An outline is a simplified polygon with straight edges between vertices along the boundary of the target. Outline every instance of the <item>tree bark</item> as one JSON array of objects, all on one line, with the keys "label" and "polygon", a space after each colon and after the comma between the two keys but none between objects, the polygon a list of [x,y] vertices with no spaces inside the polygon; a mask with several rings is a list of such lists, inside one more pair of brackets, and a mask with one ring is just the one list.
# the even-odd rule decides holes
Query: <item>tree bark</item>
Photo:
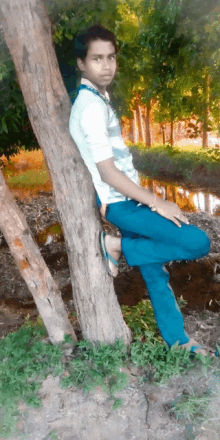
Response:
[{"label": "tree bark", "polygon": [[100,250],[99,236],[101,229],[100,215],[95,202],[95,193],[91,177],[69,132],[69,119],[71,104],[59,70],[54,48],[52,44],[51,25],[41,0],[1,0],[0,8],[3,18],[3,32],[13,60],[32,126],[40,146],[44,153],[53,183],[53,190],[66,242],[73,290],[73,297],[83,337],[94,342],[101,341],[109,343],[114,343],[116,339],[122,338],[126,344],[131,343],[131,332],[125,323],[114,291],[113,282],[106,270]]},{"label": "tree bark", "polygon": [[6,240],[10,250],[16,262],[21,274],[34,298],[37,307],[47,329],[50,340],[53,344],[57,344],[63,341],[65,334],[71,334],[74,340],[77,341],[74,331],[68,319],[67,313],[58,287],[54,281],[48,268],[40,252],[38,247],[32,237],[31,232],[24,216],[18,207],[6,185],[2,172],[0,170],[0,228]]},{"label": "tree bark", "polygon": [[150,102],[147,106],[146,121],[146,145],[149,147],[151,147],[151,137],[150,120],[151,109]]},{"label": "tree bark", "polygon": [[209,85],[210,79],[209,72],[207,72],[204,79],[204,101],[203,120],[203,138],[202,143],[203,147],[208,148],[208,141],[209,143],[208,134],[208,129],[209,109]]}]

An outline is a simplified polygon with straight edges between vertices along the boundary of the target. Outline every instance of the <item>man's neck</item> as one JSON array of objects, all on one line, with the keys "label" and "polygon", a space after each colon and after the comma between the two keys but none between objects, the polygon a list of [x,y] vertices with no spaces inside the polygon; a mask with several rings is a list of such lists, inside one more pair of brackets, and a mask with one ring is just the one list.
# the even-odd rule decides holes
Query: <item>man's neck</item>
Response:
[{"label": "man's neck", "polygon": [[96,85],[91,81],[87,78],[86,77],[82,77],[82,79],[85,84],[87,83],[87,84],[92,86],[93,87],[98,91],[104,96],[105,96],[106,88],[107,87],[101,87],[101,88]]}]

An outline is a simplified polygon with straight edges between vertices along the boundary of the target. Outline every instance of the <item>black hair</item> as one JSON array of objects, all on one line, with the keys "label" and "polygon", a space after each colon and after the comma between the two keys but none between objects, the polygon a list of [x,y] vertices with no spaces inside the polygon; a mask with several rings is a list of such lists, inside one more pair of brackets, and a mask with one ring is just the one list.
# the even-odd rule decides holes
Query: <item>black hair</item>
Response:
[{"label": "black hair", "polygon": [[75,54],[76,58],[80,58],[83,62],[84,61],[87,55],[89,47],[89,45],[91,41],[95,41],[100,39],[104,41],[109,41],[110,43],[111,41],[114,46],[116,53],[116,55],[119,49],[117,44],[116,41],[114,33],[108,30],[102,26],[98,24],[99,25],[94,25],[80,32],[76,37],[74,41],[74,46]]}]

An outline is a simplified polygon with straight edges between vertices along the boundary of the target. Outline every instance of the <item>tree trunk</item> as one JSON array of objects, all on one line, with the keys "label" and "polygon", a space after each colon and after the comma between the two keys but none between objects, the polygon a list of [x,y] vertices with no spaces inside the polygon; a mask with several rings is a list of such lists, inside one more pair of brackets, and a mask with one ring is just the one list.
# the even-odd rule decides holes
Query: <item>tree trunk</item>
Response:
[{"label": "tree trunk", "polygon": [[149,147],[151,147],[151,138],[150,121],[150,117],[151,109],[150,102],[147,107],[146,120],[146,145]]},{"label": "tree trunk", "polygon": [[17,264],[21,274],[34,298],[37,307],[47,329],[50,340],[53,344],[57,344],[63,341],[65,333],[70,334],[76,342],[78,340],[68,319],[67,313],[58,287],[54,281],[48,268],[40,252],[38,247],[33,239],[29,228],[24,216],[18,207],[6,185],[2,172],[0,170],[0,228],[7,242],[11,252]]},{"label": "tree trunk", "polygon": [[208,148],[208,128],[209,110],[209,87],[210,77],[208,71],[205,76],[204,83],[204,101],[203,120],[203,138],[202,143],[203,147]]},{"label": "tree trunk", "polygon": [[166,141],[165,127],[163,123],[160,125],[161,129],[163,142],[163,145],[165,145]]},{"label": "tree trunk", "polygon": [[169,200],[168,191],[168,185],[165,185],[165,200]]},{"label": "tree trunk", "polygon": [[137,122],[137,111],[135,110],[133,110],[133,141],[135,145],[137,143],[139,139],[138,138]]},{"label": "tree trunk", "polygon": [[101,229],[100,215],[95,202],[95,193],[91,177],[69,132],[69,118],[71,106],[58,66],[54,48],[52,44],[51,25],[41,0],[1,0],[0,7],[3,18],[3,32],[13,60],[32,126],[38,141],[44,153],[53,183],[54,194],[66,242],[73,290],[73,297],[83,337],[94,342],[101,341],[108,343],[114,343],[116,339],[122,338],[127,345],[131,340],[131,332],[125,323],[114,290],[112,278],[107,274],[100,249],[99,236]]},{"label": "tree trunk", "polygon": [[140,105],[138,105],[138,111],[140,126],[140,136],[144,144],[145,142],[146,144],[146,134],[144,128],[144,123],[142,113],[142,109]]},{"label": "tree trunk", "polygon": [[172,190],[172,202],[175,203],[176,203],[176,190],[175,185]]},{"label": "tree trunk", "polygon": [[211,211],[210,202],[210,197],[209,193],[204,193],[204,204],[205,212],[209,213],[210,215]]},{"label": "tree trunk", "polygon": [[170,133],[170,143],[172,147],[174,144],[174,122],[175,121],[171,120]]}]

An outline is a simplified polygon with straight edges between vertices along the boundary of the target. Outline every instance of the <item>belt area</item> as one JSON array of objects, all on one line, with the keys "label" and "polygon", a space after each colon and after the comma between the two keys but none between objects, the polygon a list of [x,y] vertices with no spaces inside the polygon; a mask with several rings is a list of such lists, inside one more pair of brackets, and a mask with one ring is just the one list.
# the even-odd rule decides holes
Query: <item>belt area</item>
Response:
[{"label": "belt area", "polygon": [[[106,214],[106,211],[108,204],[101,203],[101,205],[99,209],[100,209],[101,217],[102,215],[105,219],[106,217],[105,218]],[[125,201],[130,201],[131,199],[127,197],[125,197]]]},{"label": "belt area", "polygon": [[105,217],[106,215],[106,211],[108,204],[106,204],[102,203],[100,207],[100,212],[102,217],[107,218]]}]

